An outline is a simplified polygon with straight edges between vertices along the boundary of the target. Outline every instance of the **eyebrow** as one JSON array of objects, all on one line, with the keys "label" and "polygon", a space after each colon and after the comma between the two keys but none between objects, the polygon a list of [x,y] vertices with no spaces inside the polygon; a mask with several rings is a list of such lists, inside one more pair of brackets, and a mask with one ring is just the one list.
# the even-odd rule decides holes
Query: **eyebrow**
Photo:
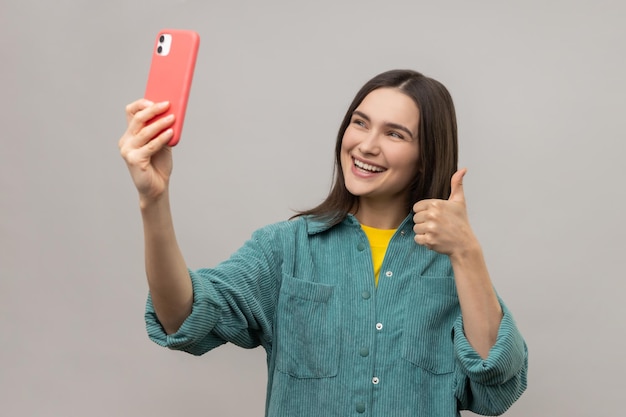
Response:
[{"label": "eyebrow", "polygon": [[[400,124],[388,122],[386,122],[385,125],[391,128],[403,131],[407,133],[412,139],[415,139],[415,135],[407,128],[404,126]],[[358,110],[353,111],[353,116],[356,115],[364,119],[369,122],[372,120],[364,113]]]}]

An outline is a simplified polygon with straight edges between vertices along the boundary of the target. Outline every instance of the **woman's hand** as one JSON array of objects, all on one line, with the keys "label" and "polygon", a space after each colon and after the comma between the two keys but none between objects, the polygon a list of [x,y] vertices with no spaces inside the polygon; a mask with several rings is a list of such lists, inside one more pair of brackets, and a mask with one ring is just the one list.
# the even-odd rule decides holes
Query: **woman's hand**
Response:
[{"label": "woman's hand", "polygon": [[134,183],[140,195],[140,199],[144,202],[158,199],[167,189],[172,169],[172,161],[171,148],[166,146],[173,134],[171,127],[174,121],[173,114],[149,124],[147,123],[156,116],[165,112],[169,107],[169,103],[165,102],[159,103],[153,103],[144,99],[140,99],[126,106],[127,129],[119,141],[120,152],[127,165]]},{"label": "woman's hand", "polygon": [[462,181],[467,170],[463,169],[456,172],[451,179],[451,193],[448,200],[432,199],[420,201],[413,205],[415,242],[437,252],[448,255],[452,258],[461,256],[469,250],[476,249],[478,242],[470,226],[467,213]]}]

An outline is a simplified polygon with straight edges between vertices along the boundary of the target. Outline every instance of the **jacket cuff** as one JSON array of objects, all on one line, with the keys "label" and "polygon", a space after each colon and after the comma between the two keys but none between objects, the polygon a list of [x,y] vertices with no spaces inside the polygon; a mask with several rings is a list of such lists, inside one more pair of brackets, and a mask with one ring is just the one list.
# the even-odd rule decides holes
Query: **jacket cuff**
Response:
[{"label": "jacket cuff", "polygon": [[483,359],[472,347],[464,334],[462,316],[457,319],[454,326],[454,341],[456,354],[462,371],[471,380],[482,385],[499,385],[509,380],[519,373],[524,366],[527,354],[525,342],[516,325],[512,316],[506,307],[502,304],[503,315],[495,344],[490,350],[487,358]]},{"label": "jacket cuff", "polygon": [[204,350],[196,352],[194,347],[208,335],[215,326],[219,319],[220,315],[220,307],[214,302],[215,298],[211,296],[209,288],[198,275],[196,272],[189,270],[193,291],[193,301],[191,314],[185,320],[179,329],[174,333],[168,335],[163,328],[154,310],[151,295],[148,295],[145,314],[146,329],[151,340],[161,346],[176,350],[184,350],[193,354],[202,354]]}]

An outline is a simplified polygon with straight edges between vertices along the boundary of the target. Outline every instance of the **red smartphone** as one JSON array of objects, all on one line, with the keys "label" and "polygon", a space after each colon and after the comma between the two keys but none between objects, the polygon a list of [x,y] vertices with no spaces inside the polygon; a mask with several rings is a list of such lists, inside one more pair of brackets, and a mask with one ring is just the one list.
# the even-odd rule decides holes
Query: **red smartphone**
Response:
[{"label": "red smartphone", "polygon": [[144,97],[153,102],[170,101],[170,107],[167,112],[152,119],[149,123],[173,113],[175,117],[173,127],[174,134],[168,145],[175,146],[179,141],[181,136],[187,104],[191,87],[200,40],[199,36],[196,32],[188,30],[164,29],[157,34],[152,56],[146,89]]}]

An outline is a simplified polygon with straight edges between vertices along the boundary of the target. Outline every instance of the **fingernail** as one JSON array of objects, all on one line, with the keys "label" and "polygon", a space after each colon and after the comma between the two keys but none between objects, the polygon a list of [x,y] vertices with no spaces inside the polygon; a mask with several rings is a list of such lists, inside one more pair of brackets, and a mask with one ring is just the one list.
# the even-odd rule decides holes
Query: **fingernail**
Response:
[{"label": "fingernail", "polygon": [[164,107],[169,104],[169,101],[164,101],[159,103],[159,107]]}]

